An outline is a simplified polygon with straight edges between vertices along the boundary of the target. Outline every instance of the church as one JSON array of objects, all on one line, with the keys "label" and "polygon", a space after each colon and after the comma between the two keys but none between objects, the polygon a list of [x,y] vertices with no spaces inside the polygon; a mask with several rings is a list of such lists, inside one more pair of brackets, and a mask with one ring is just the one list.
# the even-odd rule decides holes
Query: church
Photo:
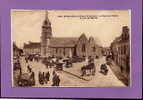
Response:
[{"label": "church", "polygon": [[98,45],[96,44],[94,39],[93,37],[89,37],[89,40],[86,36],[85,33],[82,33],[80,37],[53,37],[51,23],[48,17],[48,13],[46,12],[45,18],[42,25],[42,30],[40,39],[41,41],[39,43],[31,42],[28,44],[24,44],[24,47],[23,47],[25,54],[40,54],[42,58],[43,57],[53,56],[58,57],[70,57],[77,56],[81,57],[96,56],[101,56],[102,54],[102,48]]}]

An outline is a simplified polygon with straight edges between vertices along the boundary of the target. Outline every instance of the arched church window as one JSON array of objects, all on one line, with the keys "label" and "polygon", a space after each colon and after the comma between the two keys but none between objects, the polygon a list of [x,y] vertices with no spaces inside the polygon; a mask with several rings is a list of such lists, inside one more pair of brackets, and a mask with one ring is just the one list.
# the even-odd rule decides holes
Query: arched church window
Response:
[{"label": "arched church window", "polygon": [[82,52],[85,52],[86,51],[85,44],[82,44]]},{"label": "arched church window", "polygon": [[46,19],[44,22],[44,24],[46,24],[47,26],[48,23]]},{"label": "arched church window", "polygon": [[58,52],[58,48],[56,48],[56,55]]},{"label": "arched church window", "polygon": [[96,51],[96,47],[95,46],[92,48],[94,53]]},{"label": "arched church window", "polygon": [[63,48],[64,51],[63,52],[64,57],[66,55],[65,48]]}]

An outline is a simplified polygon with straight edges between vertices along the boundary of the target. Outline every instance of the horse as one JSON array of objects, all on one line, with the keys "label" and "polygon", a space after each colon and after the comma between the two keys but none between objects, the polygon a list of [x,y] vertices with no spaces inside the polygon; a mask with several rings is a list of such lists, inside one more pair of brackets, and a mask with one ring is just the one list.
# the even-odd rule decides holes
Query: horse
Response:
[{"label": "horse", "polygon": [[93,63],[91,63],[82,67],[81,68],[82,75],[80,76],[82,76],[86,75],[86,71],[89,70],[90,72],[90,74],[95,75],[95,64]]}]

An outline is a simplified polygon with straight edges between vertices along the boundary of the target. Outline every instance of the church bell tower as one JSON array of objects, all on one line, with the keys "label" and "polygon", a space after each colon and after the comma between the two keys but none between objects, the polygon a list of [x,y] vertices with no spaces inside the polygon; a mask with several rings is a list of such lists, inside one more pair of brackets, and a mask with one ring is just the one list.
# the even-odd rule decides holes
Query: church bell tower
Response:
[{"label": "church bell tower", "polygon": [[42,25],[41,39],[41,55],[42,57],[46,57],[50,56],[50,49],[49,48],[50,40],[52,37],[52,32],[51,23],[48,17],[48,11],[46,11],[45,14],[45,18]]}]

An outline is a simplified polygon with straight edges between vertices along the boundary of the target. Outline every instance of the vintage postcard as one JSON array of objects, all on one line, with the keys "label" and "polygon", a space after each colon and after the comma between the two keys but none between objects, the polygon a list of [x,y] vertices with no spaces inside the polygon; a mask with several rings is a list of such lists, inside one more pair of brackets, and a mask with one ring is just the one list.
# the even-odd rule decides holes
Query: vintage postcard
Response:
[{"label": "vintage postcard", "polygon": [[142,0],[89,0],[66,0],[4,0],[0,0],[0,65],[0,96],[3,98],[45,98],[53,99],[57,98],[68,99],[73,98],[77,99],[112,98],[142,98],[142,25]]},{"label": "vintage postcard", "polygon": [[130,80],[131,80],[130,73],[131,69],[130,60],[130,52],[131,14],[130,10],[11,10],[11,19],[12,39],[11,37],[12,45],[12,66],[11,70],[13,75],[12,79],[13,87],[125,87],[131,85]]}]

